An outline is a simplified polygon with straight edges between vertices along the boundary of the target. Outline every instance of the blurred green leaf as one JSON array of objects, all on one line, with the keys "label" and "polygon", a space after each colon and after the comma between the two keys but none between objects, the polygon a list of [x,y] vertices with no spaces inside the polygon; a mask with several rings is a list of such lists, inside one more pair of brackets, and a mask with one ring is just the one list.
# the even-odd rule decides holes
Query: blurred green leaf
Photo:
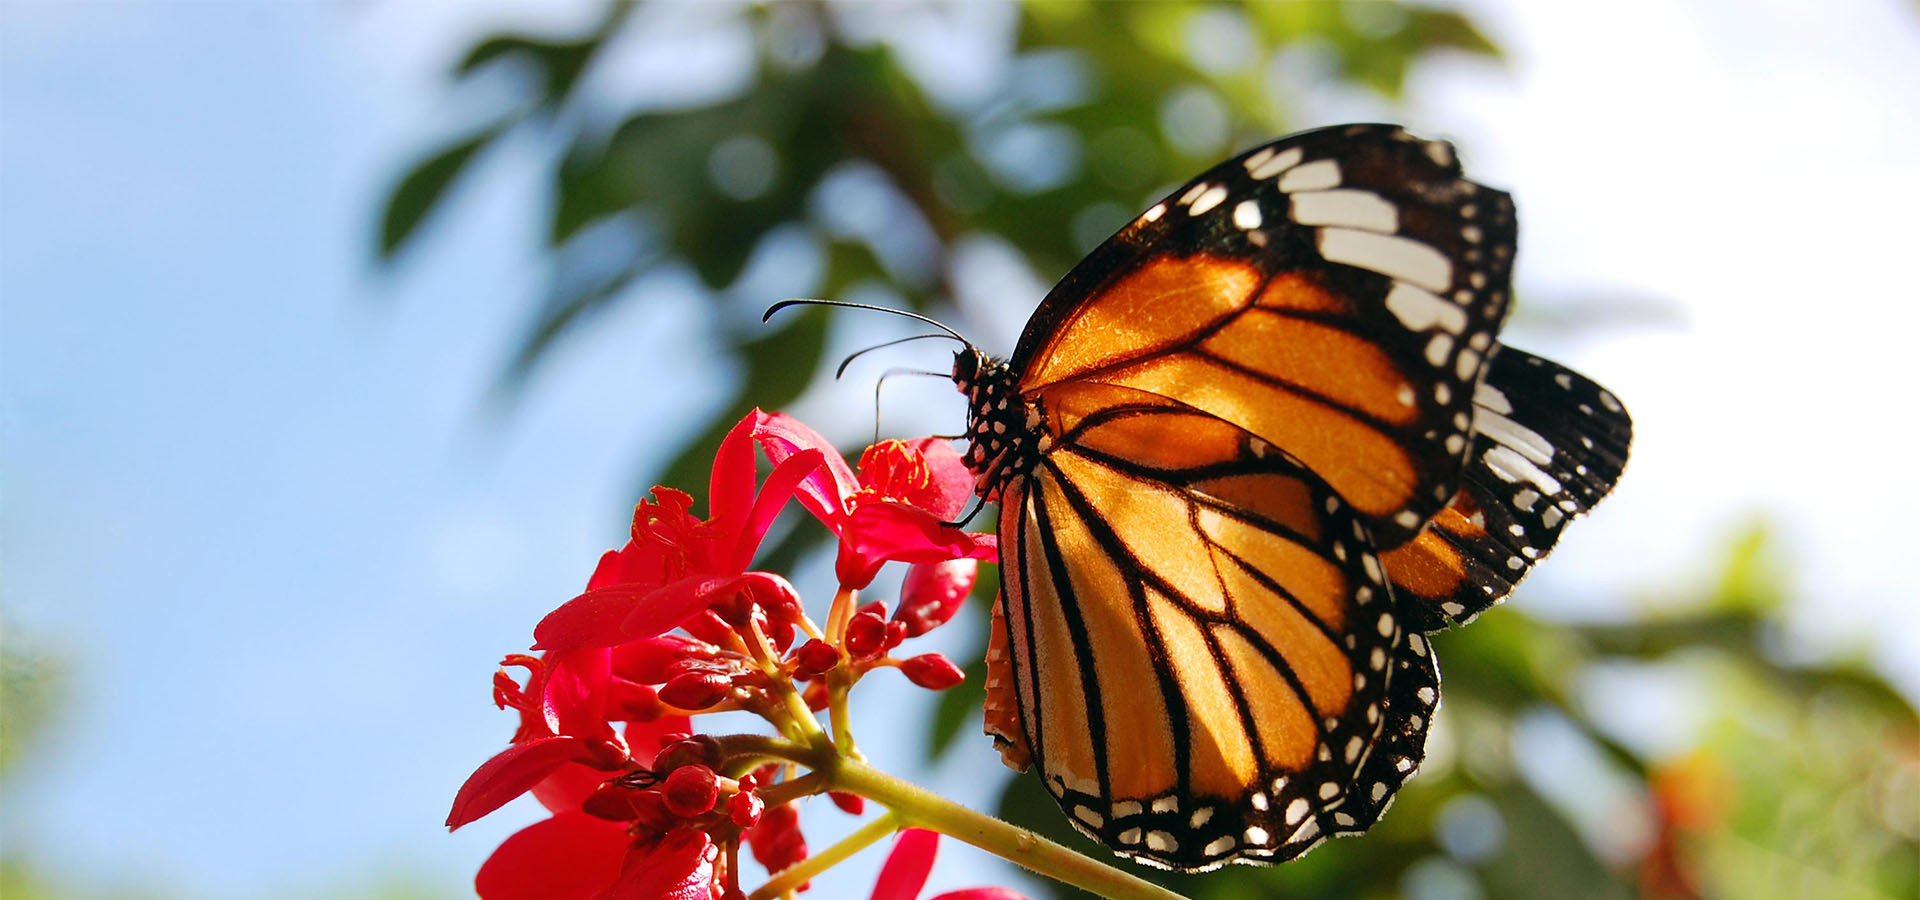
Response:
[{"label": "blurred green leaf", "polygon": [[381,219],[378,250],[381,260],[391,260],[415,234],[419,227],[440,204],[452,184],[480,150],[504,133],[509,123],[501,122],[486,127],[465,138],[459,139],[417,163],[398,183],[389,196]]},{"label": "blurred green leaf", "polygon": [[7,776],[26,750],[44,730],[57,706],[62,692],[61,664],[52,654],[31,649],[7,618],[0,615],[0,778]]}]

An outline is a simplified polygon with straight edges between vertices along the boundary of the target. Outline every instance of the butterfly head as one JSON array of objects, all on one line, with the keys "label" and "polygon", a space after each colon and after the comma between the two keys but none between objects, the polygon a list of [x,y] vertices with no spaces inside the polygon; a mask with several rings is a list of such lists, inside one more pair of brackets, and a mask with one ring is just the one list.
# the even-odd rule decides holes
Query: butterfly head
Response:
[{"label": "butterfly head", "polygon": [[962,459],[975,477],[975,491],[985,498],[994,499],[1009,481],[1026,473],[1049,444],[1044,411],[1018,391],[1017,378],[1007,364],[990,357],[970,345],[956,353],[952,376],[957,388],[968,398],[969,412],[966,437],[970,444]]}]

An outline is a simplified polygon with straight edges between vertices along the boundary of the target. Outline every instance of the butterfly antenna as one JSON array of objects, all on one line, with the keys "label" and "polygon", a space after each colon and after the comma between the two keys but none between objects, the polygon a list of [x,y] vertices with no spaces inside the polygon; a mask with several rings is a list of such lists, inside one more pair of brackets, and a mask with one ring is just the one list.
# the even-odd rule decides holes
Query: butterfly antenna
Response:
[{"label": "butterfly antenna", "polygon": [[975,516],[982,510],[986,502],[985,497],[976,497],[975,501],[971,509],[959,520],[955,522],[944,522],[941,524],[958,528],[964,527],[972,521]]},{"label": "butterfly antenna", "polygon": [[810,305],[827,306],[884,312],[917,320],[938,328],[947,336],[971,348],[971,343],[957,331],[941,322],[924,315],[910,311],[875,305],[823,299],[800,298],[780,301],[770,306],[763,315],[763,322],[768,321],[776,313],[783,309],[797,305]]},{"label": "butterfly antenna", "polygon": [[848,367],[856,358],[869,352],[913,341],[934,338],[947,338],[951,336],[944,334],[923,334],[896,339],[870,346],[854,352],[845,357],[837,368],[835,374],[836,379],[840,378]]},{"label": "butterfly antenna", "polygon": [[[952,376],[942,373],[924,370],[901,368],[893,368],[882,373],[876,381],[875,392],[875,421],[873,443],[878,443],[880,439],[881,397],[881,390],[887,378],[896,375],[911,375],[947,378]],[[944,335],[923,335],[919,337],[944,337]]]}]

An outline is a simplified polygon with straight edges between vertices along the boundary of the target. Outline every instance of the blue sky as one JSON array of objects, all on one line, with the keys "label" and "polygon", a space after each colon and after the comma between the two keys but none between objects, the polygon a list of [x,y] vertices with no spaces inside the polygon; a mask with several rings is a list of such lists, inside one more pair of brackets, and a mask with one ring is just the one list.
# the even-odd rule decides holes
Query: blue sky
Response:
[{"label": "blue sky", "polygon": [[[526,18],[531,8],[318,4],[8,4],[0,17],[0,596],[11,629],[66,657],[71,700],[45,743],[5,787],[0,836],[81,885],[153,884],[202,898],[343,893],[392,872],[459,889],[498,839],[534,814],[508,811],[449,838],[439,826],[454,788],[511,728],[487,700],[487,678],[499,653],[523,647],[534,619],[580,586],[600,551],[620,541],[637,474],[676,444],[689,415],[725,391],[698,336],[708,324],[695,298],[670,277],[643,286],[665,301],[605,318],[570,342],[509,417],[488,416],[482,402],[539,283],[532,144],[502,146],[408,264],[384,274],[368,262],[376,202],[401,162],[465,120],[439,79],[450,55],[492,18]],[[1411,125],[1458,140],[1477,178],[1514,188],[1528,223],[1519,279],[1539,296],[1647,295],[1675,305],[1682,323],[1578,341],[1522,325],[1514,342],[1568,359],[1627,397],[1642,433],[1623,489],[1540,574],[1573,616],[1618,614],[1590,604],[1703,576],[1703,554],[1752,512],[1780,516],[1802,574],[1798,632],[1815,651],[1867,653],[1917,693],[1920,641],[1904,539],[1920,490],[1910,472],[1910,343],[1916,322],[1907,212],[1919,206],[1916,34],[1906,7],[1867,0],[1803,16],[1792,5],[1709,2],[1629,7],[1609,17],[1570,18],[1538,6],[1488,7],[1488,22],[1516,54],[1510,70],[1440,61],[1414,93]],[[991,345],[1004,348],[1032,294],[1018,273],[995,273],[989,249],[963,303]],[[962,795],[998,764],[984,743],[932,778]],[[1313,123],[1383,114],[1367,97],[1332,96],[1307,107]],[[868,380],[808,397],[801,412],[868,408]],[[881,763],[917,760],[917,744],[874,738],[867,748]],[[950,851],[938,881],[964,883],[975,858]],[[868,703],[913,703],[917,692],[878,683]],[[820,844],[843,825],[831,811],[811,814]],[[571,8],[545,14],[556,29],[580,17]]]}]

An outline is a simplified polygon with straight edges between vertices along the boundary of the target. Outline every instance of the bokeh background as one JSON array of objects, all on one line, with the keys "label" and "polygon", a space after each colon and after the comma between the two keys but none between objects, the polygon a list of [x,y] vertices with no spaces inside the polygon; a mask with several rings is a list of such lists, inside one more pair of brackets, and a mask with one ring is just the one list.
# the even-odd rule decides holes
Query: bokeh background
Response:
[{"label": "bokeh background", "polygon": [[[0,896],[12,898],[460,898],[493,845],[540,814],[525,800],[449,837],[440,826],[456,785],[512,731],[487,696],[494,661],[526,646],[536,618],[578,590],[648,484],[703,484],[705,448],[748,405],[792,410],[856,450],[874,429],[874,381],[888,366],[946,368],[944,350],[908,344],[829,376],[845,352],[910,332],[886,317],[811,312],[761,327],[759,310],[785,296],[827,296],[928,310],[1003,354],[1048,283],[1161,190],[1270,135],[1329,123],[1385,119],[1456,142],[1471,176],[1514,192],[1524,223],[1511,342],[1571,363],[1616,390],[1636,416],[1635,456],[1619,489],[1503,607],[1436,641],[1447,683],[1428,765],[1379,827],[1287,866],[1174,881],[1194,897],[1920,898],[1920,582],[1910,558],[1920,486],[1913,469],[1914,209],[1920,209],[1920,9],[1894,0],[1560,4],[809,4],[5,2],[0,9]],[[856,693],[869,757],[957,797],[1057,834],[1061,820],[1030,779],[1011,780],[978,730],[977,680],[939,699],[881,674]],[[895,436],[955,430],[964,408],[948,384],[905,377],[887,382],[881,429]],[[933,882],[1049,888],[949,841]],[[774,552],[822,602],[831,580],[796,528]],[[815,897],[863,897],[879,860],[870,852],[817,881]],[[931,639],[957,659],[978,656],[985,618],[979,605]],[[803,813],[816,849],[858,824],[823,802]]]}]

